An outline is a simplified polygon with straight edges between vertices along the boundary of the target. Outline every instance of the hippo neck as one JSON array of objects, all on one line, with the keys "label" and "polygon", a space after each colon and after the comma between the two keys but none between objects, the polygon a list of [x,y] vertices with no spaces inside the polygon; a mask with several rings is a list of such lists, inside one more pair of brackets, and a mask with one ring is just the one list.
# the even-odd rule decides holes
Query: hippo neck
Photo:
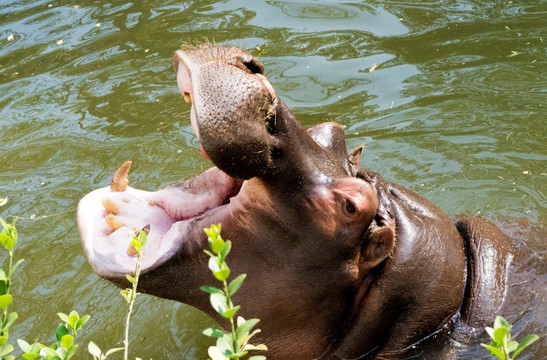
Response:
[{"label": "hippo neck", "polygon": [[467,280],[464,298],[459,315],[454,322],[450,336],[460,342],[468,342],[471,338],[484,333],[484,327],[491,323],[500,310],[504,302],[507,291],[507,279],[510,265],[513,259],[514,250],[509,239],[496,225],[484,219],[472,216],[461,215],[453,217],[453,221],[464,240],[467,259]]}]

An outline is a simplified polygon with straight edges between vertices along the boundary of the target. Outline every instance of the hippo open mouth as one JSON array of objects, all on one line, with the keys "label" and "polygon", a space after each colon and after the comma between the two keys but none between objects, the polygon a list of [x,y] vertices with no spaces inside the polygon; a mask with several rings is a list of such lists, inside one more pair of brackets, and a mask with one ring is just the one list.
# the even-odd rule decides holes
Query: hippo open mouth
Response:
[{"label": "hippo open mouth", "polygon": [[142,263],[143,270],[155,266],[174,254],[188,238],[180,235],[190,222],[199,217],[222,210],[240,190],[243,181],[230,177],[216,168],[212,168],[186,183],[171,186],[156,192],[143,191],[127,186],[127,177],[131,163],[130,160],[121,166],[114,176],[110,187],[101,188],[90,193],[81,200],[78,209],[78,222],[85,252],[95,271],[101,275],[109,277],[132,272],[135,265],[135,256],[129,242],[145,225],[150,227],[149,237]]}]

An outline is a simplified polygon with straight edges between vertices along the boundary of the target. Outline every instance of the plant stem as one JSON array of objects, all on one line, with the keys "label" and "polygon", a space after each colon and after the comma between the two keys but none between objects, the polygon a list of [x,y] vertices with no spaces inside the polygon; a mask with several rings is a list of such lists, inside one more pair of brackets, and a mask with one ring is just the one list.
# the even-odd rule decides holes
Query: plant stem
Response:
[{"label": "plant stem", "polygon": [[[9,266],[7,274],[6,285],[6,294],[9,294],[9,290],[11,283],[12,268],[13,258],[13,250],[9,250]],[[2,323],[6,320],[8,312],[8,310],[6,307],[3,311]],[[8,330],[6,329],[5,331],[0,334],[6,336],[8,336]]]},{"label": "plant stem", "polygon": [[[234,352],[239,352],[239,348],[237,342],[235,327],[233,317],[230,318],[231,330],[232,344]],[[227,304],[228,308],[232,308],[233,304],[231,300],[231,297],[228,292],[228,285],[226,280],[223,281],[224,286],[224,290],[227,296]]]},{"label": "plant stem", "polygon": [[124,360],[128,359],[129,335],[129,330],[130,318],[133,311],[133,308],[136,297],[137,292],[137,288],[140,272],[142,255],[143,253],[142,249],[140,249],[137,254],[136,266],[135,271],[135,280],[133,283],[129,305],[125,328],[124,351]]}]

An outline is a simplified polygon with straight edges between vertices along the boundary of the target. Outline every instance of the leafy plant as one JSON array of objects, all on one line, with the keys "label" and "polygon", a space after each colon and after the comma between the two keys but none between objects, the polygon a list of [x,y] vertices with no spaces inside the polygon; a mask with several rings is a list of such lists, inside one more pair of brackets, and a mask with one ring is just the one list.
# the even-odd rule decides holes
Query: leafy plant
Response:
[{"label": "leafy plant", "polygon": [[[150,230],[150,226],[146,225],[139,233],[138,236],[133,237],[131,243],[132,251],[136,251],[137,258],[134,275],[126,275],[127,280],[132,284],[132,289],[128,288],[120,291],[122,295],[129,304],[125,327],[124,352],[124,360],[128,360],[129,334],[129,328],[130,318],[133,311],[133,308],[136,297],[139,293],[137,291],[138,282],[140,274],[141,262],[144,250],[144,247],[148,241],[147,236]],[[108,351],[105,357],[110,353]]]},{"label": "leafy plant", "polygon": [[[221,225],[217,224],[203,230],[208,236],[208,240],[212,251],[204,250],[210,257],[208,265],[216,279],[223,283],[222,289],[211,286],[202,286],[200,289],[210,294],[210,301],[213,308],[223,317],[229,319],[231,327],[231,332],[229,333],[219,329],[211,328],[207,328],[202,334],[216,339],[216,346],[212,346],[208,348],[208,353],[212,360],[243,359],[250,351],[257,350],[268,350],[264,344],[256,345],[249,344],[249,340],[255,335],[261,331],[258,329],[252,330],[255,325],[259,322],[259,319],[254,319],[246,320],[242,317],[237,317],[237,329],[234,318],[240,306],[234,306],[230,296],[236,293],[241,286],[247,274],[241,274],[229,283],[227,281],[230,274],[230,270],[225,260],[231,249],[231,240],[224,241],[220,235]],[[264,360],[266,356],[258,355],[249,357],[248,360]]]},{"label": "leafy plant", "polygon": [[18,344],[23,351],[22,358],[27,360],[42,359],[63,360],[67,360],[74,356],[78,345],[73,342],[79,330],[83,328],[84,324],[91,318],[87,315],[80,317],[76,311],[72,311],[69,315],[62,313],[58,313],[58,315],[63,322],[56,328],[56,339],[57,341],[48,347],[39,343],[30,344],[21,339],[18,339]]},{"label": "leafy plant", "polygon": [[[15,359],[15,356],[9,355],[13,350],[13,346],[7,343],[9,336],[9,330],[17,318],[17,312],[8,312],[8,308],[12,303],[13,299],[11,294],[9,293],[12,282],[12,276],[17,267],[24,259],[19,260],[13,265],[14,246],[17,242],[17,232],[15,226],[15,222],[11,224],[6,223],[1,217],[0,222],[3,228],[0,234],[0,243],[9,252],[9,262],[7,270],[0,266],[0,308],[2,311],[0,314],[0,358],[7,360]],[[4,205],[8,198],[0,200],[0,206]]]},{"label": "leafy plant", "polygon": [[[89,314],[81,317],[76,311],[72,311],[69,315],[62,313],[57,314],[63,322],[56,328],[56,341],[49,347],[37,342],[30,344],[24,340],[20,339],[17,340],[19,346],[23,352],[19,359],[32,360],[37,359],[60,360],[67,360],[74,356],[78,347],[74,340],[78,333],[90,318]],[[13,346],[7,343],[9,335],[9,329],[17,318],[17,312],[8,312],[8,308],[11,304],[13,299],[9,292],[12,282],[12,276],[17,267],[24,259],[18,260],[13,266],[13,261],[14,247],[17,242],[17,231],[15,227],[15,222],[9,225],[0,217],[0,222],[3,227],[0,237],[0,243],[9,252],[9,263],[7,271],[0,267],[0,308],[2,311],[0,314],[0,359],[5,360],[14,360],[16,356],[8,355],[14,351]],[[109,355],[124,348],[112,349],[103,354],[93,342],[89,342],[88,351],[93,355],[95,359],[104,360]],[[0,198],[0,207],[7,202],[7,198]]]},{"label": "leafy plant", "polygon": [[484,347],[489,350],[492,356],[495,356],[502,360],[513,360],[525,348],[540,338],[535,334],[531,334],[524,337],[520,343],[511,339],[510,331],[512,327],[503,317],[497,316],[494,323],[494,328],[486,327],[486,331],[493,340],[488,344],[480,344]]}]

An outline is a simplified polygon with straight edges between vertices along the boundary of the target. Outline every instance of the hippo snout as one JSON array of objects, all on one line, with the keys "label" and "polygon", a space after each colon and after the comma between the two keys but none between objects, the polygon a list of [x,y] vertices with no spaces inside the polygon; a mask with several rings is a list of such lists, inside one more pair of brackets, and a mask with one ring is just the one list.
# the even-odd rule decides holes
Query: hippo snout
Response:
[{"label": "hippo snout", "polygon": [[272,152],[275,147],[276,139],[272,135],[276,117],[276,107],[278,99],[272,86],[263,74],[263,66],[255,57],[238,48],[229,48],[212,45],[205,45],[197,48],[188,47],[176,52],[173,60],[178,86],[186,101],[192,103],[191,116],[192,128],[201,141],[202,150],[221,170],[234,177],[246,179],[268,173],[272,167]]}]

